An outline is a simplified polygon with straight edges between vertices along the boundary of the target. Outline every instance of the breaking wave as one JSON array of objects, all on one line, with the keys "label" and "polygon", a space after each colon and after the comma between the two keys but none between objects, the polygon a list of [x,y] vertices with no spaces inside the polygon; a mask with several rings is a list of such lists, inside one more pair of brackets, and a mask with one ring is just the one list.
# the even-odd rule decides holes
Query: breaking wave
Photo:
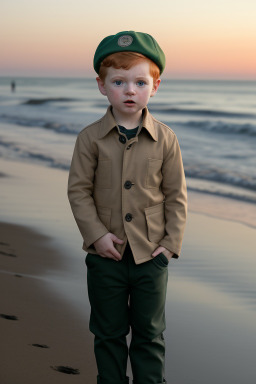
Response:
[{"label": "breaking wave", "polygon": [[256,118],[256,114],[245,113],[239,112],[232,112],[219,110],[203,109],[194,109],[178,108],[174,108],[154,106],[150,107],[150,112],[155,113],[164,113],[174,115],[179,115],[204,116],[211,117],[232,118]]},{"label": "breaking wave", "polygon": [[39,105],[52,102],[73,102],[78,101],[78,99],[68,98],[64,98],[60,97],[62,98],[50,98],[34,99],[29,99],[21,104],[28,105]]},{"label": "breaking wave", "polygon": [[184,123],[177,122],[175,125],[180,125],[193,129],[198,129],[212,132],[228,134],[238,134],[252,136],[256,136],[256,125],[248,123],[229,123],[221,121],[188,121]]}]

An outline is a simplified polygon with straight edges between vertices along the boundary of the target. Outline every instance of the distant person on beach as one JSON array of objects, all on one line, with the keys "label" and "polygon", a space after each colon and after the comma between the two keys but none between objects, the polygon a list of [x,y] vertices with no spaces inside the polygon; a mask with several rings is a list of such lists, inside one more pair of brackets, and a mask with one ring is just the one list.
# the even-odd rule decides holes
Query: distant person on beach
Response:
[{"label": "distant person on beach", "polygon": [[11,91],[14,92],[15,92],[16,86],[16,85],[15,81],[12,81],[11,84]]},{"label": "distant person on beach", "polygon": [[[149,98],[155,95],[161,82],[160,76],[165,66],[165,55],[155,39],[146,33],[126,31],[104,38],[96,49],[94,63],[99,91],[108,98],[110,104],[105,115],[99,120],[83,129],[77,137],[69,175],[68,194],[73,213],[84,241],[83,248],[88,253],[86,257],[88,293],[91,306],[90,329],[95,336],[94,350],[98,369],[97,384],[128,384],[127,369],[128,354],[130,358],[134,384],[159,384],[166,383],[164,371],[165,357],[165,346],[163,334],[165,327],[165,305],[168,275],[168,264],[171,258],[179,258],[186,219],[187,203],[186,185],[182,159],[177,137],[169,127],[155,119],[147,109]],[[128,348],[126,337],[131,329],[131,342]]]}]

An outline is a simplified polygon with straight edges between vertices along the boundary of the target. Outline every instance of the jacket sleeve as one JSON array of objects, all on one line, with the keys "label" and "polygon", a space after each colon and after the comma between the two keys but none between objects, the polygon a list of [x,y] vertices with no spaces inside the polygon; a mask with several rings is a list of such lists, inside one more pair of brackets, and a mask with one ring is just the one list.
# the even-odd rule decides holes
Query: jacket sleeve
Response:
[{"label": "jacket sleeve", "polygon": [[180,254],[182,241],[185,227],[187,212],[187,191],[184,171],[180,148],[178,142],[176,135],[174,134],[173,139],[170,144],[166,154],[164,158],[162,170],[163,176],[162,187],[162,191],[165,197],[165,206],[164,210],[165,214],[165,237],[158,243],[162,246],[174,253],[174,258],[178,258]]},{"label": "jacket sleeve", "polygon": [[97,165],[97,157],[93,150],[93,145],[87,137],[83,137],[80,133],[76,141],[69,174],[68,185],[68,196],[73,214],[84,241],[85,247],[88,248],[98,239],[109,232],[104,225],[99,219],[93,197],[93,190],[94,176]]}]

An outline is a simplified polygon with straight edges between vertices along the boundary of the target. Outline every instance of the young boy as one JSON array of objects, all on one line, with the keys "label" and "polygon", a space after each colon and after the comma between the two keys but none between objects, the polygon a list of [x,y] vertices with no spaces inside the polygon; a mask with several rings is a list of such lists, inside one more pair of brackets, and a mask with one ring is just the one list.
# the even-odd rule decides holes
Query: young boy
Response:
[{"label": "young boy", "polygon": [[[170,259],[179,257],[186,218],[186,187],[181,154],[176,136],[170,128],[153,118],[147,108],[149,98],[155,95],[160,83],[160,77],[165,65],[165,56],[158,44],[150,35],[141,32],[125,31],[105,38],[98,46],[94,58],[94,68],[98,74],[97,81],[100,92],[109,99],[110,105],[105,115],[101,119],[82,130],[78,136],[70,169],[68,193],[74,216],[84,241],[83,249],[88,252],[86,259],[88,278],[88,293],[91,306],[90,329],[95,336],[95,354],[98,370],[97,384],[126,384],[130,381],[126,375],[128,353],[130,357],[134,384],[159,384],[166,383],[164,376],[164,358],[165,350],[163,334],[165,327],[165,302],[168,273],[167,265]],[[126,338],[131,328],[131,342],[128,349]]]}]

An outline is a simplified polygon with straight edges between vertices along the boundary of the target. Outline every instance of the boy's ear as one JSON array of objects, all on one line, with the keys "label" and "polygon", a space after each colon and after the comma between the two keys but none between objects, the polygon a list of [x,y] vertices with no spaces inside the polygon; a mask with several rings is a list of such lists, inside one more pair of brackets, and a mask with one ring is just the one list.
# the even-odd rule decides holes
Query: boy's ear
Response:
[{"label": "boy's ear", "polygon": [[151,92],[150,97],[153,97],[157,91],[159,87],[161,81],[160,77],[153,85],[152,91]]},{"label": "boy's ear", "polygon": [[99,90],[101,93],[102,94],[106,96],[106,91],[104,82],[99,78],[101,77],[97,77],[96,80],[97,81]]}]

